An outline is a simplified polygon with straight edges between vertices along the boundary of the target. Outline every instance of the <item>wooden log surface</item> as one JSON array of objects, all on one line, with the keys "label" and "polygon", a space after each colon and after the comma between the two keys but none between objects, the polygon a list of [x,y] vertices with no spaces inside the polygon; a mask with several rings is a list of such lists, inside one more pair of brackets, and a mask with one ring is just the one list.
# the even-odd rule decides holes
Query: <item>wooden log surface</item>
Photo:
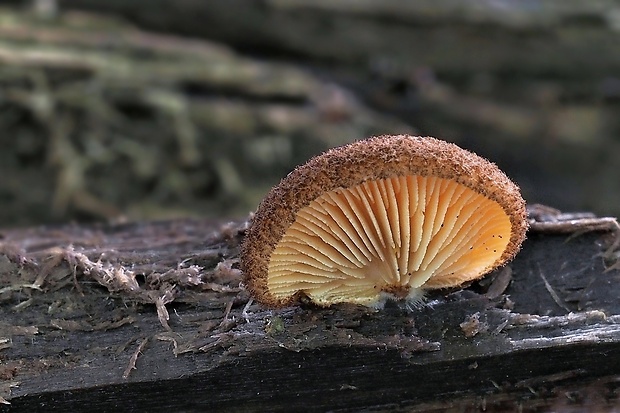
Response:
[{"label": "wooden log surface", "polygon": [[156,411],[449,411],[453,409],[498,411],[541,408],[610,411],[619,407],[620,375],[620,303],[618,299],[620,272],[601,258],[612,237],[606,232],[594,232],[576,236],[531,233],[516,259],[506,268],[465,289],[428,295],[425,306],[411,310],[392,302],[383,311],[341,304],[330,308],[300,307],[271,310],[249,303],[237,266],[238,246],[248,222],[217,223],[199,219],[111,225],[47,227],[2,231],[0,250],[0,376],[1,412],[100,411],[133,412]]}]

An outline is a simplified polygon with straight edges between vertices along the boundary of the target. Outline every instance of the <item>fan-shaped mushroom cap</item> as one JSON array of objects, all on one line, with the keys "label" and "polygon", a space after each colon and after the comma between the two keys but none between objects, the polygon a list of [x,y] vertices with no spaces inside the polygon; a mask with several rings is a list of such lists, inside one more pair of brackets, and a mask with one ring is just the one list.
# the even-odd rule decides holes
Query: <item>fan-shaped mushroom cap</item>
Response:
[{"label": "fan-shaped mushroom cap", "polygon": [[432,138],[401,135],[374,137],[330,150],[294,170],[269,192],[259,206],[242,246],[241,264],[247,286],[256,300],[269,306],[280,307],[294,303],[303,294],[319,305],[347,302],[376,306],[386,294],[395,298],[417,297],[423,290],[457,286],[480,277],[513,258],[525,237],[527,222],[524,202],[516,185],[492,163],[453,144]]}]

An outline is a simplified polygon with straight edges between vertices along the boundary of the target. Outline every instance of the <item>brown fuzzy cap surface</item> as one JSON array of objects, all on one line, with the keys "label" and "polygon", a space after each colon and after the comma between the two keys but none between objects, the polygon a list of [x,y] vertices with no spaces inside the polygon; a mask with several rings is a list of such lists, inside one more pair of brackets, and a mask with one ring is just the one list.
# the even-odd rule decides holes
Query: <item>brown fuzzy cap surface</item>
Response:
[{"label": "brown fuzzy cap surface", "polygon": [[498,203],[510,218],[512,228],[510,242],[501,256],[495,263],[494,267],[502,266],[512,259],[520,249],[528,227],[525,204],[518,187],[494,164],[479,156],[450,143],[430,137],[397,136],[385,135],[370,138],[332,149],[311,159],[294,170],[269,192],[258,207],[241,249],[241,268],[244,273],[246,286],[256,300],[270,307],[281,307],[293,304],[298,298],[297,294],[283,300],[270,294],[268,286],[268,265],[272,253],[288,228],[295,221],[297,212],[324,193],[340,188],[349,188],[367,181],[407,175],[431,176],[453,180]]}]

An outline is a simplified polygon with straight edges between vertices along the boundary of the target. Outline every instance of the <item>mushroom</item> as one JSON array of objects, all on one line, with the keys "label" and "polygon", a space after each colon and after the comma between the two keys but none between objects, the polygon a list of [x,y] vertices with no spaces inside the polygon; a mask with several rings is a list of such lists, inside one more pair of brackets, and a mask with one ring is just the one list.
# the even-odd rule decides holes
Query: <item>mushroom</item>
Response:
[{"label": "mushroom", "polygon": [[241,249],[241,264],[246,286],[256,300],[270,307],[282,307],[296,303],[304,296],[322,307],[345,301],[380,308],[388,298],[420,303],[425,290],[455,287],[479,278],[511,260],[519,250],[528,228],[525,205],[518,188],[495,164],[455,145],[434,138],[400,135],[374,137],[329,150],[295,169],[268,193],[257,209]]}]

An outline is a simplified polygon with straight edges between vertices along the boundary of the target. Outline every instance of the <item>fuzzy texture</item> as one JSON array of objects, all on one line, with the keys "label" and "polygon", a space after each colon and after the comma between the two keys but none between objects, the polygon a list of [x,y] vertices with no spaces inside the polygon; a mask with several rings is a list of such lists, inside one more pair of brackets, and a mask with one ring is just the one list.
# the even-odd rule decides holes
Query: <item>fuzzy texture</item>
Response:
[{"label": "fuzzy texture", "polygon": [[519,250],[528,228],[525,206],[518,187],[494,164],[453,144],[433,138],[400,135],[374,137],[329,150],[295,169],[267,194],[258,207],[241,249],[241,265],[247,288],[256,300],[270,307],[281,307],[293,304],[300,299],[300,293],[286,298],[277,297],[270,293],[268,286],[268,268],[271,255],[290,225],[295,222],[297,212],[325,193],[340,188],[349,188],[373,180],[412,175],[450,179],[498,203],[509,217],[512,229],[508,246],[488,271],[503,265],[512,259]]}]

